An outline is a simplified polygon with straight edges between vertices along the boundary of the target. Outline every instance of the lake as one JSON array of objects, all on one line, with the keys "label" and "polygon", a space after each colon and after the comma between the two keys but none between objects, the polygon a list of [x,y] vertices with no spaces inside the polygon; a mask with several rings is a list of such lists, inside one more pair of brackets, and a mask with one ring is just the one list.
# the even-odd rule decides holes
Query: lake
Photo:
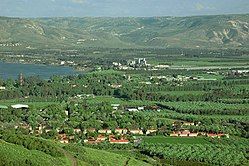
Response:
[{"label": "lake", "polygon": [[56,75],[74,75],[82,73],[83,72],[79,72],[70,67],[60,66],[54,66],[35,64],[28,64],[10,63],[0,61],[0,78],[5,79],[11,78],[16,79],[20,73],[24,73],[23,74],[25,77],[30,76],[39,76],[44,79],[49,79],[51,76]]}]

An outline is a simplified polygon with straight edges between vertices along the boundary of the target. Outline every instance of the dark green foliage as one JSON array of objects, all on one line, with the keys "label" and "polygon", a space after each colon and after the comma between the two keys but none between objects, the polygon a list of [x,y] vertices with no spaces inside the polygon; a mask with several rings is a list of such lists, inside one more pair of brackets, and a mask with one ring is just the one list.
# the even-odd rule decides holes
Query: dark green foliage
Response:
[{"label": "dark green foliage", "polygon": [[37,138],[24,135],[20,134],[17,134],[9,132],[1,131],[1,139],[2,139],[7,142],[19,145],[21,145],[26,148],[30,150],[36,150],[41,151],[45,153],[54,157],[59,157],[63,156],[63,153],[59,150],[58,149],[51,141],[51,143],[47,141],[40,138]]},{"label": "dark green foliage", "polygon": [[240,146],[226,145],[227,146],[216,144],[218,145],[206,144],[196,144],[192,145],[182,144],[143,144],[139,146],[143,153],[147,154],[151,156],[158,156],[167,159],[189,160],[208,163],[216,165],[244,165],[248,163],[248,161],[245,155],[241,150],[245,151],[246,147],[247,146],[241,145]]}]

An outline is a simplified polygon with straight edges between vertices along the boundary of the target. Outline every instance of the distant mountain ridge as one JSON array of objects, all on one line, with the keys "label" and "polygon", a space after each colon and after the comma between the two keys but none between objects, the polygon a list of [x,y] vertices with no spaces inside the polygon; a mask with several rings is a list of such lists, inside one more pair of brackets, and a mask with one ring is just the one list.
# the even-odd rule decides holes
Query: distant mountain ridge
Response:
[{"label": "distant mountain ridge", "polygon": [[195,48],[249,48],[249,14],[241,14],[239,15],[228,15],[206,16],[178,17],[162,17],[140,18],[127,17],[123,18],[46,18],[28,19],[16,18],[0,17],[0,50],[4,45],[5,47],[14,46],[10,44],[20,43],[16,46],[22,46],[28,48],[71,47],[113,47],[111,48],[119,47],[123,48],[130,47],[158,47],[163,48],[172,47]]}]

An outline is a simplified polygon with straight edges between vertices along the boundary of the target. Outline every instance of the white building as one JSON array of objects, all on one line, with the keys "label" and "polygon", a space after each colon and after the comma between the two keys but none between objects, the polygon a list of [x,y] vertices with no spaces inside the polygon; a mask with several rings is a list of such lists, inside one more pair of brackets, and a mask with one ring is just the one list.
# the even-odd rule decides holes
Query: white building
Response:
[{"label": "white building", "polygon": [[30,107],[27,105],[21,104],[17,104],[15,105],[11,105],[12,108],[17,109],[26,109]]}]

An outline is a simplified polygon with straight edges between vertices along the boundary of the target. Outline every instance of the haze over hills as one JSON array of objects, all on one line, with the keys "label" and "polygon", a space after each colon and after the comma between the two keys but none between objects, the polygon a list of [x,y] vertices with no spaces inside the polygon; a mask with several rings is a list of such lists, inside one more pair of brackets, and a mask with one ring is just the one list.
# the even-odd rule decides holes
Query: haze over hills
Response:
[{"label": "haze over hills", "polygon": [[228,15],[206,16],[178,17],[159,17],[137,18],[133,17],[115,18],[99,17],[101,18],[46,18],[28,19],[16,18],[0,17],[0,39],[1,47],[8,47],[12,44],[19,43],[16,47],[40,48],[53,47],[76,47],[124,47],[159,47],[163,48],[172,47],[195,48],[248,48],[249,36],[249,14],[242,14],[240,15]]}]

